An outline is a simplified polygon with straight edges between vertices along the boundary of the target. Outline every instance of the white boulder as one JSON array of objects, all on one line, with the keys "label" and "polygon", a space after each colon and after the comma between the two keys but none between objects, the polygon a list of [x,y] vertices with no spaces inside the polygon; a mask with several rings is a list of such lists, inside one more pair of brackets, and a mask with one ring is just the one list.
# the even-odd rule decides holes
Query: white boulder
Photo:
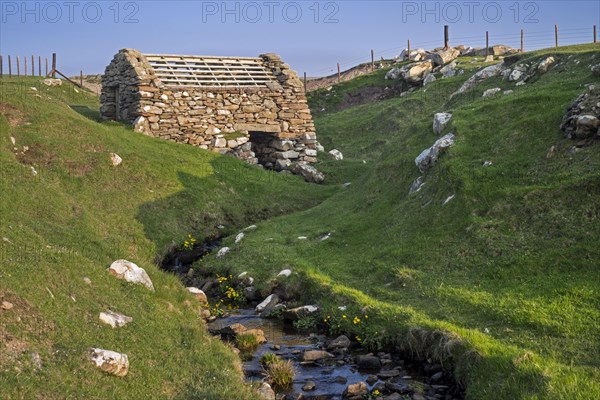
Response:
[{"label": "white boulder", "polygon": [[436,113],[434,116],[433,125],[433,129],[434,133],[439,134],[447,127],[452,117],[452,113]]},{"label": "white boulder", "polygon": [[128,372],[129,366],[128,355],[108,350],[93,348],[90,351],[90,360],[100,369],[110,374],[120,377],[126,376]]},{"label": "white boulder", "polygon": [[554,57],[550,56],[541,61],[540,62],[537,67],[538,71],[543,74],[547,72],[550,67],[557,61]]},{"label": "white boulder", "polygon": [[339,150],[335,149],[331,150],[328,153],[332,159],[337,160],[343,160],[343,155]]},{"label": "white boulder", "polygon": [[257,305],[255,309],[257,313],[260,313],[264,311],[269,308],[273,307],[278,304],[279,300],[279,296],[276,294],[272,294],[265,298],[261,303]]},{"label": "white boulder", "polygon": [[218,251],[216,256],[217,258],[221,258],[225,256],[225,255],[229,253],[230,249],[229,247],[223,247]]},{"label": "white boulder", "polygon": [[116,167],[122,163],[122,159],[119,155],[115,153],[111,153],[110,156],[111,161],[112,165]]},{"label": "white boulder", "polygon": [[110,274],[120,279],[133,283],[139,283],[144,285],[150,290],[154,291],[153,285],[148,275],[144,269],[139,267],[135,264],[129,261],[121,259],[123,260],[118,260],[112,263],[108,270]]},{"label": "white boulder", "polygon": [[415,160],[416,165],[422,173],[426,171],[437,162],[439,156],[444,149],[453,145],[455,136],[451,132],[436,141],[433,146],[423,151]]},{"label": "white boulder", "polygon": [[133,321],[133,318],[113,311],[107,310],[108,311],[101,312],[99,316],[100,321],[114,328],[118,327],[122,327],[129,323]]},{"label": "white boulder", "polygon": [[460,54],[460,50],[451,47],[451,48],[441,50],[435,53],[431,54],[428,58],[437,66],[443,65],[451,62],[457,58]]},{"label": "white boulder", "polygon": [[240,242],[245,236],[246,235],[242,232],[241,232],[236,236],[235,241],[236,244]]},{"label": "white boulder", "polygon": [[277,277],[287,277],[291,276],[292,272],[292,270],[290,269],[285,269],[281,271],[280,271]]},{"label": "white boulder", "polygon": [[274,391],[268,383],[264,382],[263,382],[257,390],[260,398],[263,400],[275,400],[276,396]]},{"label": "white boulder", "polygon": [[42,81],[43,84],[51,87],[60,86],[61,86],[63,82],[62,81],[61,79],[47,78]]},{"label": "white boulder", "polygon": [[195,287],[187,287],[188,292],[194,296],[197,300],[204,304],[208,304],[208,300],[207,296],[204,291]]},{"label": "white boulder", "polygon": [[489,97],[497,94],[501,92],[502,90],[499,88],[494,88],[486,90],[483,94],[483,97]]}]

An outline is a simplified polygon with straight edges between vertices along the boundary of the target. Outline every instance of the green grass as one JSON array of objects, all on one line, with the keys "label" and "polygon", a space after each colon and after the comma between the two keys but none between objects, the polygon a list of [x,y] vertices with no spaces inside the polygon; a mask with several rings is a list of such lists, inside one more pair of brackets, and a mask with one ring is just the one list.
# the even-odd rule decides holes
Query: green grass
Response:
[{"label": "green grass", "polygon": [[[337,148],[345,154],[339,163],[321,155],[318,167],[327,174],[327,185],[309,185],[297,177],[263,171],[233,159],[187,146],[146,137],[118,123],[98,123],[97,99],[67,87],[47,88],[34,79],[2,80],[0,131],[0,237],[0,297],[16,306],[1,313],[0,398],[223,398],[250,399],[256,395],[242,383],[238,359],[229,347],[209,335],[199,317],[199,307],[175,277],[159,271],[154,261],[174,243],[181,244],[189,234],[198,237],[230,235],[224,242],[233,250],[223,259],[207,258],[196,268],[236,272],[248,271],[262,287],[273,287],[278,271],[289,266],[298,274],[284,280],[310,304],[317,303],[331,320],[371,348],[392,345],[443,361],[467,387],[468,399],[587,399],[600,397],[600,280],[598,276],[600,225],[600,155],[597,144],[572,154],[569,149],[575,143],[563,138],[558,128],[566,108],[584,89],[584,84],[597,82],[588,66],[600,62],[600,45],[545,50],[522,55],[525,60],[556,54],[561,63],[545,75],[520,89],[496,77],[449,101],[450,95],[482,64],[480,58],[459,59],[464,75],[438,81],[413,94],[335,112],[338,99],[371,86],[387,86],[384,69],[334,87],[325,101],[317,92],[310,100],[314,109],[319,139],[327,149]],[[419,174],[413,159],[439,137],[431,132],[433,113],[450,110],[457,142],[425,177],[426,184],[418,194],[408,196],[408,187]],[[131,365],[128,377],[118,379],[98,371],[85,357],[90,346],[128,353]],[[117,258],[128,258],[148,271],[157,292],[116,280],[105,269]],[[133,317],[133,322],[115,331],[100,323],[97,315],[108,308]],[[494,87],[516,90],[513,95],[481,99],[483,90]],[[240,228],[264,220],[237,245],[232,240]],[[115,152],[123,158],[123,164],[112,168],[108,154]],[[43,368],[35,370],[29,352],[39,352]],[[556,146],[555,157],[546,158],[549,147]],[[348,305],[343,318],[337,306]],[[16,152],[9,137],[16,138]],[[494,165],[482,168],[487,159]]]},{"label": "green grass", "polygon": [[236,347],[240,350],[242,354],[247,354],[251,355],[258,348],[259,344],[257,337],[251,333],[249,334],[241,334],[237,335],[235,339],[235,343]]},{"label": "green grass", "polygon": [[[346,110],[320,113],[316,118],[318,137],[328,150],[335,147],[344,153],[344,161],[322,160],[318,168],[326,172],[329,184],[338,191],[316,207],[259,224],[225,260],[208,259],[204,263],[217,270],[225,265],[250,272],[260,283],[269,286],[279,270],[288,265],[309,283],[303,286],[304,300],[334,312],[341,303],[351,305],[354,311],[367,306],[370,319],[359,328],[346,324],[357,336],[366,334],[369,343],[392,344],[452,363],[457,377],[467,384],[468,399],[587,399],[600,397],[600,280],[598,276],[600,225],[600,155],[597,144],[572,154],[569,149],[575,143],[562,137],[559,126],[567,107],[585,90],[584,84],[600,82],[592,76],[589,66],[600,62],[600,45],[587,45],[525,53],[523,59],[537,60],[555,54],[561,62],[547,73],[522,88],[496,77],[449,101],[449,96],[482,64],[480,59],[459,59],[464,75],[440,80],[411,95],[358,106]],[[409,185],[420,175],[413,159],[439,137],[432,132],[433,113],[450,110],[454,116],[449,130],[455,133],[458,141],[425,176],[426,185],[416,195],[408,196]],[[358,90],[386,72],[379,71],[332,88],[340,98],[346,90]],[[515,94],[482,99],[483,91],[493,87],[515,90]],[[310,98],[314,107],[324,106],[319,93]],[[556,147],[556,157],[545,158],[550,146]],[[318,240],[326,231],[332,234],[327,241]],[[451,194],[456,196],[446,206],[441,205]],[[487,160],[494,162],[490,168],[481,166]],[[308,236],[307,241],[298,241],[297,236]]]},{"label": "green grass", "polygon": [[[376,88],[395,87],[398,81],[384,80],[385,74],[392,68],[383,68],[375,71],[335,85],[329,88],[323,88],[310,92],[311,102],[311,110],[314,115],[318,115],[339,110],[344,99],[355,95],[365,88]],[[395,67],[408,64],[408,62],[402,62],[395,65]]]},{"label": "green grass", "polygon": [[[149,138],[117,123],[98,123],[98,99],[66,85],[49,89],[37,79],[1,79],[0,156],[0,238],[0,287],[0,297],[16,306],[10,311],[0,310],[0,398],[91,399],[117,398],[128,399],[159,398],[191,399],[255,398],[255,393],[243,383],[238,358],[225,344],[209,335],[199,316],[199,307],[174,275],[161,272],[154,263],[173,241],[181,245],[190,232],[196,238],[234,233],[236,229],[273,216],[309,208],[327,197],[332,188],[306,184],[298,177],[266,172],[239,161],[185,145]],[[128,353],[131,372],[124,378],[114,378],[96,369],[86,357],[90,346]],[[152,293],[142,286],[123,283],[106,272],[112,260],[125,258],[146,269],[157,291]],[[133,323],[114,330],[98,321],[98,314],[108,308],[133,317]],[[30,352],[40,353],[43,368],[36,370],[30,360]],[[120,166],[112,167],[109,154],[115,152],[124,159]],[[84,284],[83,277],[90,277],[91,285]],[[16,138],[15,151],[9,137]],[[30,149],[21,155],[24,145]],[[31,166],[38,172],[33,176]]]}]

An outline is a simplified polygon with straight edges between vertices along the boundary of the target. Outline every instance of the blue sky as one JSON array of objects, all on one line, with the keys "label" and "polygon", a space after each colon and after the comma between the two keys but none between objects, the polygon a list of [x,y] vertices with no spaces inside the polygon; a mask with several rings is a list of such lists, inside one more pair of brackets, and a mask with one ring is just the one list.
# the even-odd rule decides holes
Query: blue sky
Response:
[{"label": "blue sky", "polygon": [[525,29],[525,49],[548,47],[554,45],[554,25],[559,24],[560,44],[591,42],[593,24],[600,26],[600,1],[514,1],[314,1],[119,1],[14,1],[0,0],[0,54],[16,56],[33,55],[49,56],[53,52],[57,52],[59,69],[66,74],[75,75],[82,69],[86,73],[101,73],[117,51],[125,47],[138,49],[147,53],[253,56],[267,52],[279,53],[299,74],[307,72],[309,76],[326,75],[335,72],[338,61],[343,69],[370,59],[370,50],[374,49],[376,58],[393,56],[399,53],[410,37],[413,47],[433,48],[442,44],[444,24],[450,25],[451,44],[484,46],[485,30],[490,32],[491,42],[519,46],[520,29]]}]

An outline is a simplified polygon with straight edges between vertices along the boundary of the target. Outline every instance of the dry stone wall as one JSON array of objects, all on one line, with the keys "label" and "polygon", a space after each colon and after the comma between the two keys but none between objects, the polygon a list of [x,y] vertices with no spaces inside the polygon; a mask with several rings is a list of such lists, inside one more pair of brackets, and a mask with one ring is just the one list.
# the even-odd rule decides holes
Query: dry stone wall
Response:
[{"label": "dry stone wall", "polygon": [[292,162],[316,163],[317,140],[311,115],[304,92],[303,84],[294,72],[274,54],[260,55],[264,66],[272,71],[275,79],[264,87],[233,87],[229,88],[183,87],[165,86],[155,76],[152,68],[143,55],[136,50],[121,50],[106,69],[103,81],[101,113],[105,119],[120,119],[134,124],[134,129],[148,135],[192,145],[225,154],[229,153],[245,160],[279,170],[287,168]]}]

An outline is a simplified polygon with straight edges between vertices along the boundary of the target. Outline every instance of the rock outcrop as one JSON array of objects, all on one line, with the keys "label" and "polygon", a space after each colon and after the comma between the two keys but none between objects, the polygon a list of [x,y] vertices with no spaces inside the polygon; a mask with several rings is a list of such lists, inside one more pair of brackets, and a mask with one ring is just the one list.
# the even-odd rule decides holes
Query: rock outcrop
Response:
[{"label": "rock outcrop", "polygon": [[423,151],[415,160],[416,165],[423,174],[425,172],[429,169],[437,162],[439,156],[443,150],[453,145],[455,136],[451,132],[439,139],[429,148]]},{"label": "rock outcrop", "polygon": [[437,134],[441,134],[443,131],[448,125],[452,117],[452,113],[437,113],[434,115],[433,126],[433,132]]},{"label": "rock outcrop", "polygon": [[561,129],[566,137],[572,139],[600,139],[600,86],[590,85],[586,91],[576,99],[576,101],[569,107],[561,125]]},{"label": "rock outcrop", "polygon": [[502,63],[492,65],[481,70],[476,73],[463,84],[451,97],[452,97],[458,94],[463,93],[473,88],[485,80],[498,75],[507,67]]}]

